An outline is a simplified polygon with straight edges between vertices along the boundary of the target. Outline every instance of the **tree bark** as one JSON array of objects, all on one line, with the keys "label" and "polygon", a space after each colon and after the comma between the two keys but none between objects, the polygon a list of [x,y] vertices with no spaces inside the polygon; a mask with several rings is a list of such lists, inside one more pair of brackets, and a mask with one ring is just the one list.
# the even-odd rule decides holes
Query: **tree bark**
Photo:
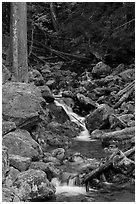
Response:
[{"label": "tree bark", "polygon": [[27,82],[28,65],[27,58],[27,16],[26,3],[24,2],[11,2],[11,13],[10,32],[10,43],[9,60],[10,70],[12,74],[16,79],[17,81],[22,82]]}]

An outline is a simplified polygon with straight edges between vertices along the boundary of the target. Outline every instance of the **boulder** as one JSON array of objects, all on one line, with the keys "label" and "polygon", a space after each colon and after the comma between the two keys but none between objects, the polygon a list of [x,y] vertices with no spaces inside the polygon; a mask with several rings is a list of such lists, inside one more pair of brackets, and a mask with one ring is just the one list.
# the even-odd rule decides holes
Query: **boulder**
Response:
[{"label": "boulder", "polygon": [[16,129],[16,126],[14,122],[6,121],[2,121],[2,135],[3,135],[11,131]]},{"label": "boulder", "polygon": [[52,156],[55,157],[60,160],[64,160],[63,159],[65,155],[65,150],[62,148],[56,148],[58,149],[54,149],[52,152]]},{"label": "boulder", "polygon": [[100,104],[98,108],[87,116],[86,116],[85,120],[86,126],[90,133],[94,131],[96,129],[101,129],[105,128],[109,126],[109,115],[110,115],[114,112],[112,108],[105,104]]},{"label": "boulder", "polygon": [[40,157],[41,151],[39,144],[34,140],[32,138],[29,133],[25,130],[16,130],[16,131],[6,134],[3,138],[2,144],[8,148],[9,155],[10,154],[23,156],[21,157],[28,157],[34,160],[36,160]]},{"label": "boulder", "polygon": [[14,193],[15,192],[10,189],[11,188],[4,187],[2,189],[2,202],[20,202],[20,200],[18,196]]},{"label": "boulder", "polygon": [[122,79],[124,82],[129,82],[127,83],[134,81],[135,79],[135,69],[129,69],[125,70],[123,72],[119,73],[119,75]]},{"label": "boulder", "polygon": [[90,110],[94,110],[97,106],[95,102],[90,98],[85,96],[82,94],[78,93],[77,95],[77,99],[80,107],[83,107],[83,109]]},{"label": "boulder", "polygon": [[13,182],[16,180],[17,176],[20,172],[20,171],[15,168],[11,166],[10,165],[8,176],[6,178],[5,185],[10,188],[11,187],[12,187]]},{"label": "boulder", "polygon": [[37,87],[41,90],[42,97],[47,101],[45,102],[50,103],[54,102],[54,97],[49,87],[45,85]]},{"label": "boulder", "polygon": [[38,162],[32,162],[29,168],[31,169],[40,170],[45,172],[49,181],[51,181],[51,179],[58,176],[59,172],[59,171],[54,165],[52,162],[47,163],[40,161]]},{"label": "boulder", "polygon": [[9,158],[10,166],[15,167],[17,170],[22,171],[26,171],[29,167],[31,162],[31,158],[27,157],[23,157],[19,155],[14,155],[10,154]]},{"label": "boulder", "polygon": [[28,74],[28,83],[35,82],[33,83],[37,86],[41,86],[44,85],[44,80],[41,74],[38,70],[31,70],[33,71],[29,71]]},{"label": "boulder", "polygon": [[50,111],[52,118],[59,123],[63,123],[67,121],[68,120],[70,120],[69,117],[65,111],[60,105],[59,107],[60,103],[59,105],[55,100],[55,103],[51,103],[47,105],[47,107]]},{"label": "boulder", "polygon": [[[36,118],[35,121],[35,123],[37,123],[39,119],[39,112],[41,112],[41,105],[46,101],[42,98],[40,90],[34,85],[33,84],[29,84],[17,82],[7,82],[9,83],[5,83],[2,87],[2,109],[3,119],[6,120],[14,122],[17,126],[23,123],[27,120],[31,120],[32,118]],[[33,125],[35,125],[34,122],[33,120]]]},{"label": "boulder", "polygon": [[2,183],[4,183],[6,179],[7,174],[9,171],[9,159],[8,148],[4,146],[2,148]]},{"label": "boulder", "polygon": [[110,74],[111,72],[111,67],[105,64],[101,61],[101,62],[98,63],[93,67],[92,72],[93,77],[100,78],[103,76],[106,76]]},{"label": "boulder", "polygon": [[55,188],[48,180],[44,171],[31,169],[30,170],[23,172],[19,174],[18,175],[16,180],[13,184],[13,186],[14,190],[19,197],[22,202],[41,201],[45,201],[52,198],[55,194]]}]

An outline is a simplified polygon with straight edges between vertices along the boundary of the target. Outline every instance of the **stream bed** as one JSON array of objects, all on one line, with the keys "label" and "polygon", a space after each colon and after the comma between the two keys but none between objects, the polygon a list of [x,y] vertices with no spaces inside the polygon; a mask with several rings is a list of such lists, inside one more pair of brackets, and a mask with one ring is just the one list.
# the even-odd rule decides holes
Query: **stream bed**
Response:
[{"label": "stream bed", "polygon": [[[74,185],[69,183],[69,184],[64,183],[62,184],[57,184],[56,189],[56,198],[51,202],[134,202],[135,200],[135,187],[134,185],[124,186],[111,186],[108,182],[108,185],[106,185],[98,190],[90,188],[89,192],[86,192],[85,187],[86,186],[74,186]],[[102,149],[101,142],[94,140],[96,141],[74,141],[72,147],[68,150],[72,153],[79,152],[84,156],[89,158],[93,158],[100,159],[107,156],[106,152]],[[62,165],[61,169],[62,168],[64,172],[77,173],[77,165],[74,165],[73,162],[70,162],[69,165]]]}]

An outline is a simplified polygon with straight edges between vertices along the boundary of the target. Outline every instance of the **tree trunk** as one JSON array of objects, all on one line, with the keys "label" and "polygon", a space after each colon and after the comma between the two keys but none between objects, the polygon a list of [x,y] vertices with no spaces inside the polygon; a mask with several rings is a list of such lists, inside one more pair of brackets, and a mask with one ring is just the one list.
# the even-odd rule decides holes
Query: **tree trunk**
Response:
[{"label": "tree trunk", "polygon": [[27,58],[27,16],[26,3],[24,2],[11,2],[11,13],[10,32],[10,44],[9,57],[9,61],[10,71],[17,81],[22,82],[27,82],[28,65]]}]

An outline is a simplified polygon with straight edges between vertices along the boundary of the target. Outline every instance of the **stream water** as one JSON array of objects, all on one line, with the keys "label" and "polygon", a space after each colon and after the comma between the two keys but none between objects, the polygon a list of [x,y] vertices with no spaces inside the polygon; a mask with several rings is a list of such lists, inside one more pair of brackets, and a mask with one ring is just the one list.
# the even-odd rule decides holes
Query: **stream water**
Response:
[{"label": "stream water", "polygon": [[[55,178],[51,181],[55,184],[56,188],[56,198],[51,202],[135,202],[135,189],[134,185],[124,186],[115,186],[108,183],[108,184],[98,190],[90,188],[89,192],[86,192],[85,187],[86,186],[76,186],[74,180],[75,179],[71,179],[70,178],[68,182]],[[57,101],[55,102],[57,106],[62,106],[63,108],[70,118],[70,120],[76,123],[81,126],[82,126],[83,130],[78,137],[74,140],[72,145],[70,149],[68,150],[72,153],[79,152],[84,156],[92,159],[97,158],[95,159],[100,159],[107,156],[106,152],[103,149],[100,141],[96,140],[91,140],[90,137],[88,130],[86,128],[84,121],[84,117],[82,117],[73,112],[72,109],[62,102]],[[78,170],[80,163],[75,163],[71,162],[66,165],[62,165],[62,170],[63,168],[64,173],[76,174]]]}]

